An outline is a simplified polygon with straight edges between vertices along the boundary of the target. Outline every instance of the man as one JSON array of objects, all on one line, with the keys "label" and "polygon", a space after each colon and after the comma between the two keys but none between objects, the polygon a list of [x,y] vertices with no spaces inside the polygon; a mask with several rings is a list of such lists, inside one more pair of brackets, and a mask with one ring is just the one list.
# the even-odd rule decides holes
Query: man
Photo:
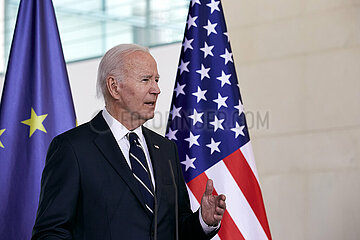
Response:
[{"label": "man", "polygon": [[177,193],[179,239],[209,239],[217,233],[225,208],[225,195],[212,196],[213,185],[211,179],[207,184],[200,208],[195,214],[190,209],[189,198],[183,178],[175,144],[165,138],[142,126],[149,119],[154,117],[155,104],[160,90],[158,86],[159,76],[156,62],[146,48],[131,44],[123,44],[110,49],[101,60],[98,71],[98,86],[105,100],[105,109],[89,122],[56,137],[50,145],[42,178],[40,201],[32,239],[84,239],[88,240],[123,239],[131,240],[154,239],[168,240],[175,239],[176,225],[175,197]]}]

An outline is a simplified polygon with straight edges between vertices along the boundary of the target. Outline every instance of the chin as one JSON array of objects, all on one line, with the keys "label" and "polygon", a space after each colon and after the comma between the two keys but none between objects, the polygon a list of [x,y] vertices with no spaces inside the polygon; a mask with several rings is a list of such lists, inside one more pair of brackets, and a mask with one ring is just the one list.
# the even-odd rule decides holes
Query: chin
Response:
[{"label": "chin", "polygon": [[139,113],[139,119],[145,120],[144,121],[144,122],[153,118],[154,118],[154,112],[148,112],[146,113]]},{"label": "chin", "polygon": [[154,118],[154,113],[150,113],[152,114],[147,114],[144,118],[145,120],[149,120]]}]

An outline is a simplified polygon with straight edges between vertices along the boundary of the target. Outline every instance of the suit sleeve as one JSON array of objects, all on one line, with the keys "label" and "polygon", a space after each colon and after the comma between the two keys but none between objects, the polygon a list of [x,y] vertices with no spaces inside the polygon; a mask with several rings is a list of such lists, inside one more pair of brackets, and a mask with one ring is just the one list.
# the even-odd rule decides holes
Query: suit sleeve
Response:
[{"label": "suit sleeve", "polygon": [[184,240],[204,240],[211,239],[219,231],[217,230],[207,235],[203,230],[199,220],[199,210],[194,213],[191,212],[190,202],[181,167],[180,166],[176,144],[172,141],[175,154],[176,164],[177,179],[179,208],[179,239]]},{"label": "suit sleeve", "polygon": [[64,136],[57,136],[51,143],[47,154],[45,166],[42,176],[40,198],[36,219],[32,235],[32,240],[39,239],[53,240],[62,239],[72,239],[72,235],[71,232],[76,213],[76,209],[79,193],[80,177],[79,168],[76,157],[71,145]]}]

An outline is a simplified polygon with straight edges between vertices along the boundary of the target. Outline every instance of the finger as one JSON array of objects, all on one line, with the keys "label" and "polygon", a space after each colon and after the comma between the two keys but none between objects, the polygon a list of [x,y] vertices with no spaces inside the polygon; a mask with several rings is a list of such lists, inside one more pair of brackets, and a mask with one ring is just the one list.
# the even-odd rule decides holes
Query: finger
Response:
[{"label": "finger", "polygon": [[221,200],[225,201],[226,200],[226,196],[224,194],[220,194],[218,197],[219,200]]},{"label": "finger", "polygon": [[217,207],[218,207],[225,210],[226,208],[226,202],[222,200],[220,200],[217,205]]},{"label": "finger", "polygon": [[226,196],[222,194],[218,196],[217,195],[216,204],[216,205],[221,207],[224,208],[225,208],[226,204],[225,205]]},{"label": "finger", "polygon": [[223,194],[221,194],[221,197],[223,201],[226,201],[226,196]]},{"label": "finger", "polygon": [[218,207],[216,207],[215,210],[215,215],[223,215],[225,211],[225,209]]},{"label": "finger", "polygon": [[205,193],[203,193],[207,196],[210,196],[212,194],[213,190],[213,181],[210,179],[209,178],[206,184],[206,186]]},{"label": "finger", "polygon": [[220,222],[222,219],[223,215],[214,215],[214,219],[218,222]]}]

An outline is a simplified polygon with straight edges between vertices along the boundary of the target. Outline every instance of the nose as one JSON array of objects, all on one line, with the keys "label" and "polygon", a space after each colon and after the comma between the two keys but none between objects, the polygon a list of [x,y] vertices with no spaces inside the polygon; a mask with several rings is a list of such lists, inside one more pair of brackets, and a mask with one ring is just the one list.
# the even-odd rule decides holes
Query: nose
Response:
[{"label": "nose", "polygon": [[157,95],[161,93],[161,91],[158,85],[158,82],[157,81],[153,81],[152,87],[151,88],[151,92],[152,94],[156,94]]}]

